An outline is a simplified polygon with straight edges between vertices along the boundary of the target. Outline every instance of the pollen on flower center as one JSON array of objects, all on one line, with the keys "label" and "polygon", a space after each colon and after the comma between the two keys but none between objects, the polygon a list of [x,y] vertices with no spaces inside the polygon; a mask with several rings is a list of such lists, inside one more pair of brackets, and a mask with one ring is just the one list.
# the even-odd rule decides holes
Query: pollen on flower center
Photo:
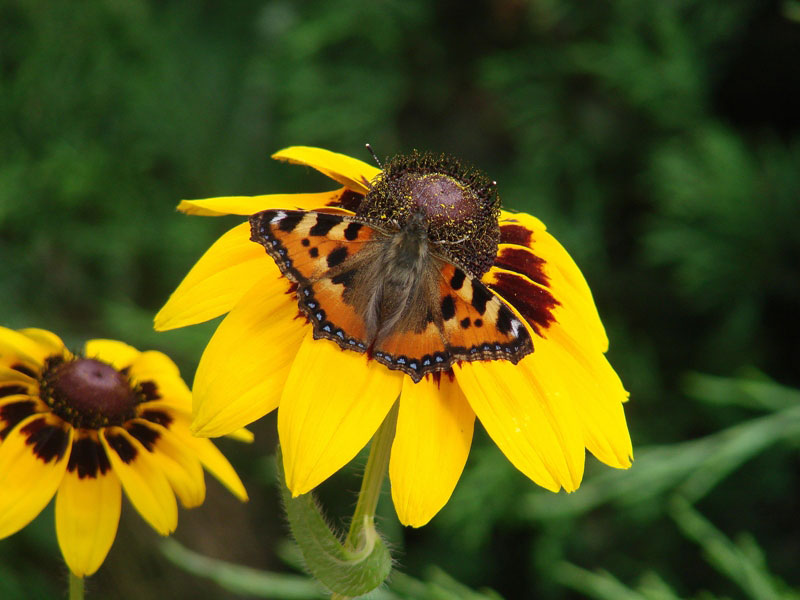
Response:
[{"label": "pollen on flower center", "polygon": [[70,361],[50,360],[40,380],[40,394],[43,400],[48,403],[56,414],[76,427],[95,428],[123,423],[134,416],[134,410],[139,401],[139,395],[126,376],[107,363],[95,359],[80,358]]}]

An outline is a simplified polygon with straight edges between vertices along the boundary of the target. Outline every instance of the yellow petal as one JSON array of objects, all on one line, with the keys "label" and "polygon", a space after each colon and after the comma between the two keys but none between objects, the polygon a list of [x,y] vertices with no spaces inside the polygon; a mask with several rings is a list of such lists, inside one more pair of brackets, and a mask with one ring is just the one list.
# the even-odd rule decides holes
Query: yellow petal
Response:
[{"label": "yellow petal", "polygon": [[177,525],[177,505],[173,491],[159,464],[141,444],[120,427],[112,427],[100,431],[100,438],[113,469],[119,478],[127,496],[140,515],[161,535],[172,533]]},{"label": "yellow petal", "polygon": [[50,412],[50,408],[36,396],[22,390],[27,386],[23,383],[3,382],[0,386],[0,444],[13,428],[23,420],[36,413]]},{"label": "yellow petal", "polygon": [[319,171],[350,189],[361,194],[366,194],[370,188],[370,183],[381,170],[357,159],[341,154],[319,148],[302,146],[292,146],[279,151],[272,155],[272,158],[296,164],[309,166]]},{"label": "yellow petal", "polygon": [[[607,351],[609,342],[605,331],[594,304],[587,302],[580,296],[566,292],[555,284],[552,289],[556,298],[562,303],[553,309],[553,315],[556,321],[576,339],[580,339],[586,347],[600,353]],[[543,336],[547,336],[546,330]]]},{"label": "yellow petal", "polygon": [[134,347],[120,341],[105,339],[94,339],[86,342],[84,351],[87,358],[94,358],[112,365],[115,369],[120,370],[129,367],[134,360],[139,356],[140,352]]},{"label": "yellow petal", "polygon": [[625,418],[623,404],[629,397],[618,377],[604,355],[598,352],[588,352],[571,340],[560,328],[554,327],[548,338],[537,345],[537,352],[541,349],[554,354],[556,367],[563,373],[563,380],[569,389],[583,432],[586,447],[594,456],[609,466],[620,468],[630,467],[633,454],[632,445]]},{"label": "yellow petal", "polygon": [[[608,349],[608,341],[596,309],[590,289],[582,273],[570,255],[554,237],[542,229],[537,229],[530,215],[520,214],[514,216],[514,221],[501,221],[501,225],[515,224],[525,226],[530,231],[530,240],[526,246],[516,246],[520,248],[527,248],[536,256],[544,260],[544,271],[550,281],[549,286],[558,300],[562,303],[566,301],[577,310],[592,339],[598,340],[598,348],[602,353]],[[503,244],[500,247],[517,245],[515,244]]]},{"label": "yellow petal", "polygon": [[534,244],[534,251],[539,253],[554,267],[558,270],[566,283],[593,304],[592,295],[588,284],[579,268],[572,257],[567,251],[557,240],[557,239],[548,233],[544,232],[536,234]]},{"label": "yellow petal", "polygon": [[329,203],[337,201],[342,193],[342,189],[327,192],[296,194],[276,194],[253,196],[236,196],[220,197],[198,200],[182,200],[178,206],[178,210],[187,214],[203,216],[219,216],[231,214],[247,216],[269,209],[282,209],[313,210],[324,207]]},{"label": "yellow petal", "polygon": [[576,489],[579,485],[583,470],[584,448],[580,428],[575,423],[574,409],[569,401],[563,402],[558,391],[542,385],[534,379],[531,371],[537,370],[531,365],[521,366],[532,354],[517,365],[501,360],[463,364],[455,369],[456,379],[476,414],[488,433],[512,464],[539,485],[555,492],[562,486],[568,491]]},{"label": "yellow petal", "polygon": [[[27,387],[35,383],[35,379],[27,374],[15,369],[11,369],[4,366],[0,365],[0,385],[13,384],[19,384]],[[2,393],[0,393],[0,397],[4,397]]]},{"label": "yellow petal", "polygon": [[156,330],[163,331],[207,321],[231,310],[253,284],[267,275],[271,277],[274,294],[284,293],[289,286],[281,277],[279,269],[261,246],[250,241],[250,225],[246,222],[231,229],[215,242],[193,267],[155,318],[154,325]]},{"label": "yellow petal", "polygon": [[556,297],[560,300],[569,300],[568,306],[565,302],[564,308],[573,310],[587,334],[587,338],[601,352],[608,351],[608,339],[600,318],[590,289],[582,273],[572,258],[556,239],[548,233],[542,232],[536,236],[534,247],[535,251],[546,260],[546,270],[551,279],[551,286]]},{"label": "yellow petal", "polygon": [[112,470],[94,477],[79,478],[77,469],[71,472],[67,471],[59,487],[56,499],[55,512],[57,539],[66,563],[72,572],[79,577],[89,576],[96,572],[103,562],[109,551],[116,535],[121,509],[121,486],[118,478]]},{"label": "yellow petal", "polygon": [[[527,246],[501,243],[498,247],[498,257],[493,268],[495,271],[518,273],[543,284],[539,286],[550,291],[560,304],[555,310],[569,310],[572,321],[586,333],[581,335],[597,346],[601,352],[607,350],[608,340],[589,289],[585,282],[580,286],[564,275],[562,255],[549,249],[547,245],[538,242],[547,234],[538,233],[531,245],[536,251]],[[513,258],[512,263],[505,258],[506,254]]]},{"label": "yellow petal", "polygon": [[565,372],[558,360],[547,345],[535,342],[534,354],[528,356],[518,363],[517,368],[522,370],[533,385],[537,398],[553,424],[569,470],[571,485],[561,484],[568,491],[573,491],[579,487],[583,477],[585,461],[585,448],[583,430],[570,389],[566,382],[569,373]]},{"label": "yellow petal", "polygon": [[[243,485],[233,468],[225,457],[210,440],[196,437],[190,433],[191,413],[178,409],[167,403],[157,401],[146,403],[148,407],[168,414],[172,421],[169,426],[170,432],[197,456],[203,466],[217,479],[236,496],[242,501],[246,501],[248,497]],[[252,441],[253,435],[249,430],[243,428],[235,431],[227,436],[242,441]]]},{"label": "yellow petal", "polygon": [[206,436],[226,435],[256,420],[277,407],[282,388],[295,354],[307,328],[297,316],[299,310],[295,300],[285,293],[276,293],[270,276],[256,283],[222,322],[211,339],[200,360],[193,387],[194,419],[192,429],[197,435]]},{"label": "yellow petal", "polygon": [[42,347],[47,349],[48,354],[61,354],[65,349],[64,344],[60,337],[49,331],[37,328],[25,328],[18,331],[24,335],[41,345]]},{"label": "yellow petal", "polygon": [[[541,284],[518,272],[498,267],[492,267],[482,278],[483,282],[492,287],[493,291],[508,304],[512,305],[526,301],[525,292],[517,290],[509,281],[527,287],[531,295],[544,291],[559,303],[549,310],[553,320],[558,323],[575,339],[580,339],[585,346],[601,352],[607,348],[608,340],[593,304],[586,304],[581,297],[563,290],[552,282],[550,287]],[[534,340],[541,336],[547,337],[548,326],[539,322],[539,331]]]},{"label": "yellow petal", "polygon": [[340,349],[338,345],[328,340],[314,340],[310,330],[302,344],[289,373],[280,401],[278,413],[278,429],[282,450],[287,485],[294,496],[308,492],[347,463],[365,446],[385,417],[401,390],[403,375],[367,359],[364,355]]},{"label": "yellow petal", "polygon": [[457,384],[443,374],[439,383],[426,378],[416,384],[408,377],[404,378],[395,437],[392,447],[389,470],[394,507],[402,524],[416,527],[424,526],[448,501],[463,470],[468,456],[473,433],[475,414]]},{"label": "yellow petal", "polygon": [[181,379],[180,375],[179,368],[171,358],[162,352],[149,350],[141,352],[130,365],[130,375],[138,380],[152,380],[157,381],[161,379],[172,378]]},{"label": "yellow petal", "polygon": [[172,434],[180,440],[182,444],[192,451],[206,469],[235,496],[242,501],[248,501],[248,496],[243,484],[233,468],[225,457],[210,440],[192,436],[188,427],[188,420],[181,416],[176,416],[176,421],[171,427]]},{"label": "yellow petal", "polygon": [[558,241],[546,231],[543,223],[531,215],[524,213],[509,213],[505,211],[501,211],[500,225],[517,225],[529,229],[530,239],[526,247],[533,251],[535,255],[546,260],[545,270],[551,279],[561,281],[565,285],[570,287],[573,293],[581,297],[583,301],[594,306],[590,289],[582,273],[570,255]]},{"label": "yellow petal", "polygon": [[509,224],[517,224],[525,227],[535,232],[543,231],[547,230],[545,224],[537,218],[527,213],[521,212],[514,212],[505,210],[501,210],[500,221],[500,225]]},{"label": "yellow petal", "polygon": [[136,383],[151,382],[156,384],[157,392],[161,399],[175,407],[191,411],[192,398],[190,390],[181,377],[177,365],[164,353],[157,351],[144,351],[136,358],[130,366],[129,375]]},{"label": "yellow petal", "polygon": [[46,357],[51,353],[49,346],[45,345],[22,333],[5,327],[0,327],[0,361],[4,364],[11,364],[16,361],[24,361],[36,365],[41,365]]},{"label": "yellow petal", "polygon": [[252,443],[254,440],[254,435],[251,431],[246,428],[240,428],[226,435],[226,437],[245,443]]},{"label": "yellow petal", "polygon": [[188,430],[188,425],[191,421],[191,408],[177,406],[173,403],[158,399],[158,400],[141,403],[137,408],[136,416],[154,422],[162,424],[169,424],[175,421],[179,421],[185,424]]},{"label": "yellow petal", "polygon": [[17,532],[33,520],[50,501],[64,476],[69,457],[73,434],[72,428],[65,429],[53,415],[35,414],[21,421],[8,435],[0,446],[0,539]]},{"label": "yellow petal", "polygon": [[[201,505],[205,498],[206,489],[203,472],[199,459],[167,427],[141,419],[133,421],[134,427],[145,427],[157,436],[151,447],[151,455],[166,476],[175,493],[184,507],[191,508]],[[135,435],[135,429],[129,429],[130,434]]]}]

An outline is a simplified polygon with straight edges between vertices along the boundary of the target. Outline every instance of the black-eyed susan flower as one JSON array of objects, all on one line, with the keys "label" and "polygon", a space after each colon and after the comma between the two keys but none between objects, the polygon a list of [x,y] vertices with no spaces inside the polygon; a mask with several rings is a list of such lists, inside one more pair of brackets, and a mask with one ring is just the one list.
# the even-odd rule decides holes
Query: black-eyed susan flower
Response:
[{"label": "black-eyed susan flower", "polygon": [[55,495],[56,537],[68,567],[78,577],[90,575],[101,566],[114,540],[120,518],[122,489],[142,517],[159,533],[166,536],[177,527],[176,494],[185,508],[202,504],[205,494],[203,466],[240,499],[248,497],[234,469],[210,441],[193,437],[190,432],[191,396],[175,365],[165,354],[154,351],[141,352],[119,341],[98,339],[89,341],[81,354],[72,354],[55,334],[41,329],[12,330],[0,327],[0,539],[15,533],[32,521]]},{"label": "black-eyed susan flower", "polygon": [[198,261],[156,317],[155,327],[162,330],[191,325],[228,312],[204,351],[195,378],[193,432],[208,436],[225,435],[277,408],[286,482],[293,495],[305,494],[352,459],[369,440],[399,396],[399,411],[389,468],[393,501],[402,524],[422,526],[447,502],[466,463],[476,416],[501,450],[520,471],[548,490],[576,490],[582,479],[586,449],[611,467],[630,467],[632,451],[622,406],[628,395],[604,355],[609,344],[587,284],[575,263],[539,220],[526,214],[501,211],[493,182],[447,158],[420,154],[392,159],[382,171],[353,158],[316,148],[292,147],[274,154],[274,158],[315,168],[343,186],[330,192],[218,198],[182,202],[178,209],[193,215],[249,215],[251,220],[228,231]]}]

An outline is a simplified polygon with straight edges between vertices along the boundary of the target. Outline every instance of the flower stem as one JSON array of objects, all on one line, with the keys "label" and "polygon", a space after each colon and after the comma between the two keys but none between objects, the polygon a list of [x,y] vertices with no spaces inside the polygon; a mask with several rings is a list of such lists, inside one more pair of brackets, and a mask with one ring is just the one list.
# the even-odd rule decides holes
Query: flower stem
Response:
[{"label": "flower stem", "polygon": [[69,600],[84,600],[84,579],[75,575],[70,570],[69,575]]},{"label": "flower stem", "polygon": [[[386,474],[396,427],[399,402],[396,402],[373,437],[371,442],[369,454],[356,506],[344,545],[347,550],[357,551],[370,542],[377,534],[374,527],[374,519],[383,481]],[[330,600],[343,600],[348,597],[333,593]]]}]

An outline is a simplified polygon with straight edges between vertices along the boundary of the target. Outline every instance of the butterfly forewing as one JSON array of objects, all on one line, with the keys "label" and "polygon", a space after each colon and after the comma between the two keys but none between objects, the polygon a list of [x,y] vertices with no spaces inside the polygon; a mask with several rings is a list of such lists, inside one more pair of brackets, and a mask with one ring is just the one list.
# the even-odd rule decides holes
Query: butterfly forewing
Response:
[{"label": "butterfly forewing", "polygon": [[268,210],[251,216],[251,239],[263,245],[285,275],[292,281],[299,284],[320,278],[328,271],[344,263],[349,256],[354,255],[373,237],[374,230],[345,216],[318,212]]},{"label": "butterfly forewing", "polygon": [[357,279],[359,263],[374,251],[370,243],[379,233],[371,227],[345,216],[318,212],[269,210],[251,216],[251,239],[263,245],[287,278],[296,284],[299,307],[312,324],[316,338],[323,337],[336,341],[344,348],[366,352],[364,320],[344,298]]}]

